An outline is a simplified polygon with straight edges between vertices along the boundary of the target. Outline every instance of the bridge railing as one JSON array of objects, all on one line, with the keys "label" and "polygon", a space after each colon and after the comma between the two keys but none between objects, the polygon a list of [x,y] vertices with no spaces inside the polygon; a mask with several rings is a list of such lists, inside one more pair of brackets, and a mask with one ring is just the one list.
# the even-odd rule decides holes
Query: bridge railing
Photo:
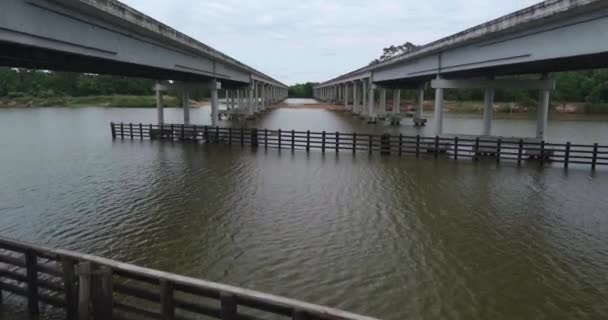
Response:
[{"label": "bridge railing", "polygon": [[111,123],[111,130],[113,139],[149,139],[191,141],[201,141],[208,143],[262,147],[266,148],[330,152],[365,152],[389,155],[438,158],[469,159],[477,161],[483,159],[491,159],[497,162],[507,161],[521,165],[525,162],[535,161],[541,166],[548,164],[559,164],[566,168],[572,165],[587,166],[594,170],[600,166],[608,166],[608,146],[595,144],[549,143],[550,142],[511,138],[507,139],[483,137],[431,137],[379,134],[362,134],[354,133],[299,131],[293,130],[274,130],[250,128],[233,128],[175,124],[160,125],[123,123]]},{"label": "bridge railing", "polygon": [[27,298],[28,311],[33,315],[39,314],[41,306],[65,310],[65,319],[94,319],[98,320],[121,319],[188,319],[213,318],[225,320],[289,319],[300,320],[376,320],[378,319],[240,288],[177,275],[136,266],[86,254],[48,248],[0,237],[0,305],[4,292]]}]

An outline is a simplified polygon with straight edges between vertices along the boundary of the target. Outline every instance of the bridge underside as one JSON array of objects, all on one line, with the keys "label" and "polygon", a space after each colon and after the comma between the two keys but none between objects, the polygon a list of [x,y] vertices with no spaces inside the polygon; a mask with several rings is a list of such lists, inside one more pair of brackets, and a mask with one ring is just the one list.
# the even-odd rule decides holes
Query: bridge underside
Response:
[{"label": "bridge underside", "polygon": [[[465,70],[450,72],[442,72],[441,76],[447,79],[472,78],[494,76],[526,75],[568,71],[584,70],[589,69],[608,68],[608,52],[594,54],[584,55],[523,63],[507,65],[494,66],[483,68]],[[416,89],[423,83],[435,79],[437,75],[427,75],[419,77],[400,79],[395,79],[384,81],[376,81],[379,85],[387,87]]]},{"label": "bridge underside", "polygon": [[122,75],[156,79],[198,82],[206,82],[215,78],[227,87],[248,86],[253,75],[267,83],[279,86],[283,85],[245,65],[134,10],[118,2],[59,0],[1,0],[0,5],[0,65],[6,66],[90,73]]},{"label": "bridge underside", "polygon": [[[119,62],[111,60],[95,57],[31,46],[5,42],[0,41],[0,66],[25,68],[72,72],[83,72],[99,74],[119,75],[133,77],[143,77],[153,79],[164,80],[169,79],[178,81],[199,82],[211,81],[213,77],[197,74],[164,69],[130,63]],[[246,83],[236,81],[222,80],[223,84],[227,87],[242,86],[246,85]]]}]

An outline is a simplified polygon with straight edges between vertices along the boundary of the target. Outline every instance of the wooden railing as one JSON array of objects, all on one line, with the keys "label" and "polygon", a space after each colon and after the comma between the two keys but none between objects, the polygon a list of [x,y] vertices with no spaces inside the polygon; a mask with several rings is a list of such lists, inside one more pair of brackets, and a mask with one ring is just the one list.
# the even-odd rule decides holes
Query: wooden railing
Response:
[{"label": "wooden railing", "polygon": [[0,237],[0,305],[2,301],[3,291],[27,298],[28,311],[33,315],[39,314],[41,304],[65,310],[65,319],[89,320],[130,319],[198,319],[203,316],[225,320],[287,319],[306,320],[378,320],[369,317],[240,288],[172,274],[140,267],[86,254],[48,248]]},{"label": "wooden railing", "polygon": [[608,146],[593,144],[552,143],[523,139],[449,137],[431,137],[377,134],[360,134],[354,133],[271,130],[250,128],[231,128],[175,124],[164,125],[111,123],[111,130],[113,139],[159,139],[189,141],[202,141],[208,143],[219,143],[231,145],[248,145],[259,147],[310,151],[316,149],[322,152],[341,151],[378,153],[389,155],[427,157],[449,157],[455,159],[468,159],[479,160],[483,158],[491,158],[498,162],[509,161],[520,165],[526,161],[536,161],[541,166],[551,163],[558,163],[567,168],[571,165],[585,165],[594,170],[599,166],[608,166]]}]

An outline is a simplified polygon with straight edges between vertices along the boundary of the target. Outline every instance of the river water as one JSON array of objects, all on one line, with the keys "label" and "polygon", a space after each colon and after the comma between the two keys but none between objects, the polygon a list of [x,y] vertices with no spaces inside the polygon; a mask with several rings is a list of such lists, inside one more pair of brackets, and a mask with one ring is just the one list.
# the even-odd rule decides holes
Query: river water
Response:
[{"label": "river water", "polygon": [[[345,154],[252,150],[248,148],[149,141],[111,141],[109,121],[155,122],[155,110],[91,108],[47,108],[43,109],[0,109],[0,235],[90,253],[167,271],[250,288],[390,320],[413,319],[605,319],[608,315],[608,170],[573,169],[567,172],[561,169],[479,163]],[[323,110],[295,108],[274,110],[252,125],[269,128],[356,131],[419,133],[407,121],[399,130],[382,126],[371,127],[350,115]],[[608,121],[550,121],[548,141],[608,142]],[[533,135],[535,121],[505,118],[496,121],[496,132],[507,135]],[[479,115],[446,116],[446,132],[473,133],[482,126]],[[0,313],[7,320],[18,313],[19,300],[10,297]],[[197,124],[208,121],[208,109],[193,109],[192,118]],[[167,109],[166,120],[178,123],[182,118],[180,109]]]}]

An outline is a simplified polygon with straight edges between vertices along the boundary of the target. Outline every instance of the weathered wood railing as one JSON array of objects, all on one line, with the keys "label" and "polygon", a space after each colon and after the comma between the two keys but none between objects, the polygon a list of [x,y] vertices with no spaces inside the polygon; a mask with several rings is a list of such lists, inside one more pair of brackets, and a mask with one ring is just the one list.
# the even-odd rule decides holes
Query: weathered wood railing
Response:
[{"label": "weathered wood railing", "polygon": [[344,151],[377,153],[404,156],[408,155],[413,156],[450,157],[454,159],[472,159],[491,158],[498,162],[509,161],[520,165],[526,161],[536,161],[542,166],[549,163],[558,163],[567,168],[571,165],[588,165],[593,171],[599,166],[608,166],[608,146],[565,143],[552,143],[522,139],[448,137],[430,137],[378,134],[360,134],[354,133],[271,130],[250,128],[231,128],[175,124],[164,125],[111,123],[111,131],[113,139],[159,139],[193,141],[203,141],[207,143],[219,143],[233,145],[249,145],[259,147],[310,151],[314,149],[324,152],[337,152]]},{"label": "weathered wood railing", "polygon": [[147,319],[197,319],[202,316],[226,320],[284,319],[305,320],[377,320],[373,318],[231,286],[186,277],[140,267],[86,254],[48,248],[0,237],[0,305],[4,294],[9,293],[26,298],[29,312],[34,315],[39,314],[41,305],[65,310],[65,318],[69,320]]}]

